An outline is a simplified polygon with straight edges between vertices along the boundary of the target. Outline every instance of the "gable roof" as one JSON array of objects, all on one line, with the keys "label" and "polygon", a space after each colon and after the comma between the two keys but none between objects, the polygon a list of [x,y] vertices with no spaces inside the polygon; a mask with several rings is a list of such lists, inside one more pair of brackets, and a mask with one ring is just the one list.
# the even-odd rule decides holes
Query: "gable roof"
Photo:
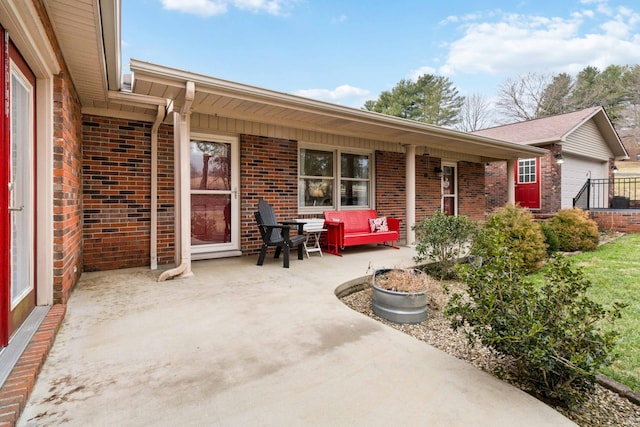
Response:
[{"label": "gable roof", "polygon": [[593,120],[616,159],[628,158],[628,154],[604,109],[600,105],[573,112],[524,121],[485,129],[473,132],[473,134],[497,139],[523,145],[537,146],[564,142],[577,129],[589,120]]}]

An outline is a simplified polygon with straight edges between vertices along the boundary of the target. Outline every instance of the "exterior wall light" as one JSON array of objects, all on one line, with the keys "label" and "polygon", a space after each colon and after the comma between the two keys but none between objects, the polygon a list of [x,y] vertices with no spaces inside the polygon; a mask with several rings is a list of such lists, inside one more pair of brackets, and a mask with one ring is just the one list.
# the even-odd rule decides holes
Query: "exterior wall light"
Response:
[{"label": "exterior wall light", "polygon": [[616,165],[613,165],[611,169],[613,173],[613,174],[617,174],[619,171]]},{"label": "exterior wall light", "polygon": [[435,173],[440,179],[443,175],[443,169],[440,167],[435,167],[434,170]]},{"label": "exterior wall light", "polygon": [[561,164],[564,163],[564,159],[562,154],[556,154],[554,157],[556,161],[557,164]]}]

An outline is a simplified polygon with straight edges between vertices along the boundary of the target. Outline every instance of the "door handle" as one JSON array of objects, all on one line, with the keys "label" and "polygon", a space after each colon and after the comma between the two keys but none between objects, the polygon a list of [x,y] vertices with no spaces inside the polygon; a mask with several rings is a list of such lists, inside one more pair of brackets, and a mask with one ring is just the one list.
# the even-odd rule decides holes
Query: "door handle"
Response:
[{"label": "door handle", "polygon": [[9,206],[8,211],[20,212],[24,210],[24,206],[17,207],[13,206]]}]

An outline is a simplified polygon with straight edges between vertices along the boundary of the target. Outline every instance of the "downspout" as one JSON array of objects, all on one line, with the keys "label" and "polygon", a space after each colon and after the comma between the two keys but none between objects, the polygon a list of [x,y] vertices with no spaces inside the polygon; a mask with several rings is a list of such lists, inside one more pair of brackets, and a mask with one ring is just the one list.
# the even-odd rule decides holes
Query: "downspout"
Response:
[{"label": "downspout", "polygon": [[172,109],[172,104],[167,100],[167,106],[158,105],[156,117],[151,130],[151,198],[150,239],[150,270],[156,270],[158,266],[157,263],[157,237],[158,233],[157,229],[158,215],[158,166],[157,154],[158,148],[158,131],[161,124]]},{"label": "downspout", "polygon": [[515,188],[516,184],[515,179],[515,162],[518,160],[509,159],[507,162],[507,202],[515,204]]},{"label": "downspout", "polygon": [[176,249],[179,253],[180,263],[177,267],[164,272],[158,277],[159,282],[181,275],[187,278],[191,273],[190,241],[189,222],[186,214],[189,210],[189,177],[190,169],[182,165],[183,161],[189,158],[189,129],[190,111],[195,95],[195,84],[190,81],[186,83],[184,103],[181,108],[180,113],[174,113],[174,155],[176,159],[176,166],[174,170],[176,218],[175,232],[176,236]]}]

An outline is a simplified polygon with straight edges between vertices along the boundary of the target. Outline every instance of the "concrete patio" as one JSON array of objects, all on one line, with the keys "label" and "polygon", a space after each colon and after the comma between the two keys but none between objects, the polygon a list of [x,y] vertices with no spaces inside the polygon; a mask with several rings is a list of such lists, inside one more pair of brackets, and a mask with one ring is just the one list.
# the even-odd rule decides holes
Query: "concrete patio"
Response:
[{"label": "concrete patio", "polygon": [[412,266],[413,250],[368,247],[349,249],[343,258],[330,255],[297,261],[293,256],[290,269],[283,269],[281,261],[268,257],[263,267],[255,266],[256,256],[193,262],[194,277],[157,283],[158,272],[136,269],[84,274],[68,304],[67,315],[18,425],[209,425],[238,426],[326,425],[337,426],[417,425],[448,426],[549,426],[574,425],[571,421],[530,396],[461,361],[344,306],[334,295],[335,288],[343,283],[367,274],[369,268]]}]

